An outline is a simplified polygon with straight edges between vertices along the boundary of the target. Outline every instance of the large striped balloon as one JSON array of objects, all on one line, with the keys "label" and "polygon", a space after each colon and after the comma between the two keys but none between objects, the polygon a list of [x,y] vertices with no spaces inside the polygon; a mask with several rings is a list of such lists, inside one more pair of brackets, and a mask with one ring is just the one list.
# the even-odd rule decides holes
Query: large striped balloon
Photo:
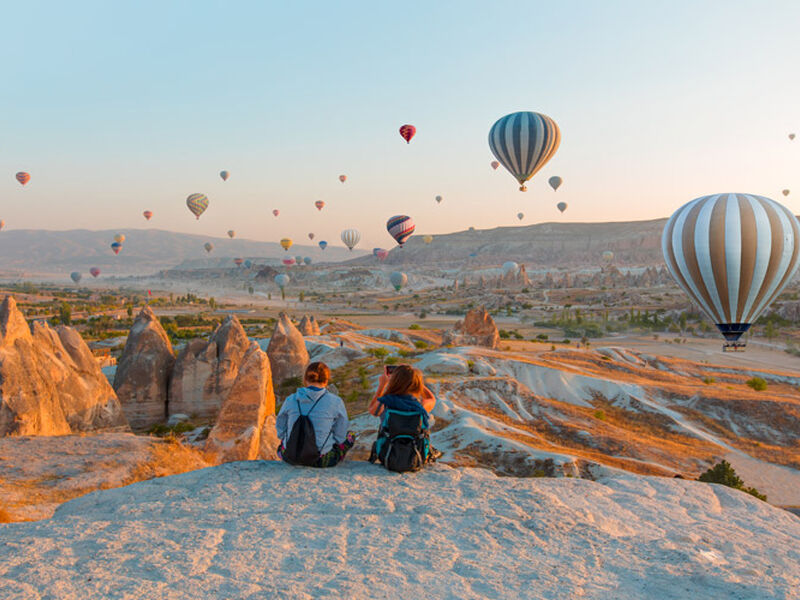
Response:
[{"label": "large striped balloon", "polygon": [[341,235],[341,239],[343,243],[347,246],[350,251],[358,244],[361,238],[361,235],[359,231],[355,229],[347,229],[342,231]]},{"label": "large striped balloon", "polygon": [[403,124],[399,129],[400,135],[404,139],[408,144],[414,136],[416,132],[415,126],[408,124]]},{"label": "large striped balloon", "polygon": [[493,125],[489,133],[489,145],[492,152],[500,163],[520,182],[520,191],[526,191],[525,183],[545,165],[555,153],[560,143],[560,131],[554,120],[540,113],[524,111],[505,115]]},{"label": "large striped balloon", "polygon": [[712,320],[728,341],[736,341],[780,293],[793,276],[800,262],[800,228],[794,215],[780,204],[768,198],[747,194],[716,194],[695,199],[678,209],[667,222],[662,235],[662,249],[668,268],[678,283]]},{"label": "large striped balloon", "polygon": [[390,218],[387,222],[387,230],[401,247],[409,237],[414,233],[415,225],[411,217],[404,215],[397,215]]},{"label": "large striped balloon", "polygon": [[199,193],[193,193],[188,196],[186,202],[187,206],[192,213],[199,219],[200,215],[208,208],[209,201],[206,195]]}]

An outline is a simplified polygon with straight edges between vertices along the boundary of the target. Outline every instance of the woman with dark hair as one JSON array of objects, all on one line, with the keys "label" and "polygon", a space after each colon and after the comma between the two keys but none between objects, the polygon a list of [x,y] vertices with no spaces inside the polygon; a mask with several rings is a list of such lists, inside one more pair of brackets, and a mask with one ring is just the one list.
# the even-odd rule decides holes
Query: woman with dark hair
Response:
[{"label": "woman with dark hair", "polygon": [[326,388],[330,380],[330,369],[324,362],[312,362],[307,366],[304,377],[304,386],[288,397],[282,405],[276,420],[276,430],[281,442],[277,452],[282,459],[293,464],[317,467],[331,467],[341,462],[354,444],[355,435],[348,431],[349,421],[344,404],[340,397],[330,392]]},{"label": "woman with dark hair", "polygon": [[409,365],[399,365],[393,368],[390,364],[380,376],[378,389],[369,406],[368,411],[375,416],[381,416],[386,408],[420,412],[427,424],[429,415],[436,403],[435,395],[424,385],[424,379],[421,371]]}]

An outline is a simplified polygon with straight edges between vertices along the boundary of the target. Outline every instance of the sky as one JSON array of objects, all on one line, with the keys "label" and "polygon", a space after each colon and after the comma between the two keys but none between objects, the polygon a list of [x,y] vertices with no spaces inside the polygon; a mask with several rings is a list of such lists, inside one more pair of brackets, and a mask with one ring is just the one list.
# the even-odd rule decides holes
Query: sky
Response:
[{"label": "sky", "polygon": [[[241,2],[10,2],[0,0],[0,63],[5,82],[0,91],[0,216],[7,228],[102,229],[150,227],[219,237],[232,228],[238,236],[262,241],[303,240],[309,232],[340,246],[339,231],[351,227],[362,231],[361,247],[392,246],[384,222],[395,213],[413,216],[420,234],[556,221],[639,220],[666,217],[689,200],[710,193],[743,192],[767,195],[800,212],[800,79],[798,75],[800,3],[793,1],[600,1]],[[556,120],[563,136],[559,150],[522,193],[509,172],[491,169],[487,133],[497,118],[520,109],[541,112]],[[185,207],[186,196],[195,192],[207,193],[211,206],[198,222]],[[407,145],[397,131],[404,122],[417,126],[417,136]],[[24,189],[13,179],[17,171],[29,171],[33,179]],[[546,184],[551,175],[563,176],[564,185],[555,193]],[[554,206],[561,200],[570,206],[562,216]],[[156,213],[148,224],[141,215],[146,208]],[[316,199],[327,202],[322,213],[313,208]],[[232,174],[226,183],[218,175],[223,168]],[[797,187],[787,198],[780,191]]]}]

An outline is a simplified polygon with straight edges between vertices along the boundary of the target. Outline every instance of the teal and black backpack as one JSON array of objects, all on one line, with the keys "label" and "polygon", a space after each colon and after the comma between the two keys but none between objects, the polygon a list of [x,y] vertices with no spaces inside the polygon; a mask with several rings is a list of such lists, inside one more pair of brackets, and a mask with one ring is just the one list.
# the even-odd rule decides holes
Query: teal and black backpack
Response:
[{"label": "teal and black backpack", "polygon": [[389,470],[397,472],[419,471],[430,459],[430,443],[428,427],[424,423],[422,415],[418,412],[409,412],[390,409],[386,409],[381,426],[369,460],[373,462],[378,461]]}]

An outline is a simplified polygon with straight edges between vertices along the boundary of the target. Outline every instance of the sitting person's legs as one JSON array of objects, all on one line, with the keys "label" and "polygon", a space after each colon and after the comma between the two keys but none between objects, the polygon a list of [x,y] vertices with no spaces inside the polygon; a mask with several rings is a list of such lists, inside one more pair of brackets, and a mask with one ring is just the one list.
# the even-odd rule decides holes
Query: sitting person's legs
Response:
[{"label": "sitting person's legs", "polygon": [[334,467],[343,460],[349,450],[353,447],[355,440],[355,434],[352,432],[348,432],[344,442],[340,443],[335,443],[330,451],[320,457],[314,466],[320,468]]}]

